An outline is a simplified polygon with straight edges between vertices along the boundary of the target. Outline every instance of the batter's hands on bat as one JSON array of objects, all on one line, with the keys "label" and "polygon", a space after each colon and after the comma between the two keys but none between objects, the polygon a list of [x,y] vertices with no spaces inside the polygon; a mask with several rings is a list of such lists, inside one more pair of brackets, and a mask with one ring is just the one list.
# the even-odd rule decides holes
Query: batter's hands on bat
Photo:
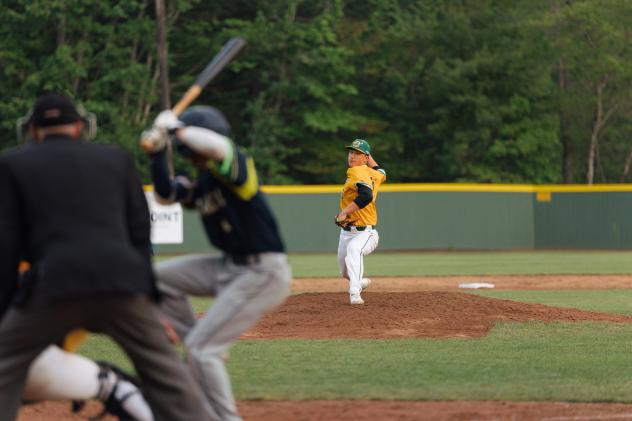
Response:
[{"label": "batter's hands on bat", "polygon": [[178,118],[175,113],[171,110],[164,110],[157,116],[153,123],[153,127],[162,130],[169,132],[173,132],[178,128],[184,125]]},{"label": "batter's hands on bat", "polygon": [[143,150],[148,154],[152,154],[160,152],[166,149],[170,136],[174,131],[183,126],[183,124],[172,110],[163,110],[155,119],[151,128],[142,133],[140,143]]},{"label": "batter's hands on bat", "polygon": [[166,130],[162,130],[153,126],[151,129],[146,130],[141,134],[140,141],[140,145],[144,152],[148,154],[154,154],[165,150],[169,141],[169,136]]}]

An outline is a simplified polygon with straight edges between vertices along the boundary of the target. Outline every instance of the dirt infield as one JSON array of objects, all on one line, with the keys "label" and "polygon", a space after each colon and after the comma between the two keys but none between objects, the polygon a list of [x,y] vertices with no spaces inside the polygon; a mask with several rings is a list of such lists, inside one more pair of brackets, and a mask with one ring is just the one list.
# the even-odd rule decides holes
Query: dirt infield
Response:
[{"label": "dirt infield", "polygon": [[291,296],[279,310],[266,316],[255,328],[243,335],[244,339],[309,338],[314,339],[343,338],[385,339],[392,338],[439,338],[462,337],[467,338],[485,336],[497,321],[593,321],[632,322],[632,317],[613,315],[488,298],[461,292],[441,291],[407,292],[365,292],[363,296],[366,304],[362,306],[352,306],[348,304],[348,293],[307,293]]},{"label": "dirt infield", "polygon": [[[366,401],[310,401],[304,402],[282,401],[254,401],[252,402],[239,402],[239,410],[245,421],[318,421],[327,420],[350,421],[379,421],[386,420],[409,421],[417,420],[440,421],[591,421],[614,420],[632,420],[632,405],[626,404],[543,402],[478,402],[466,401],[444,402]],[[99,412],[98,404],[92,404],[81,412],[82,416],[69,414],[67,403],[48,402],[46,403],[24,408],[17,421],[86,421],[86,415],[95,415]],[[104,417],[102,421],[115,421],[115,417]]]},{"label": "dirt infield", "polygon": [[[593,321],[632,322],[632,317],[621,316],[494,299],[464,293],[457,286],[461,283],[482,282],[493,283],[497,289],[620,289],[632,287],[632,276],[485,276],[376,278],[368,291],[363,294],[366,302],[365,306],[350,306],[347,302],[346,285],[339,279],[312,278],[295,280],[293,286],[294,295],[277,311],[267,316],[242,338],[256,340],[287,338],[415,338],[478,337],[485,335],[497,321]],[[463,402],[343,401],[315,401],[299,402],[277,401],[239,402],[240,411],[246,420],[280,421],[301,420],[491,420],[541,420],[553,421],[627,419],[632,420],[632,405],[537,402]],[[48,402],[24,407],[21,412],[18,421],[48,421],[85,419],[86,414],[94,415],[98,410],[98,404],[92,404],[82,412],[83,417],[71,416],[68,403]]]}]

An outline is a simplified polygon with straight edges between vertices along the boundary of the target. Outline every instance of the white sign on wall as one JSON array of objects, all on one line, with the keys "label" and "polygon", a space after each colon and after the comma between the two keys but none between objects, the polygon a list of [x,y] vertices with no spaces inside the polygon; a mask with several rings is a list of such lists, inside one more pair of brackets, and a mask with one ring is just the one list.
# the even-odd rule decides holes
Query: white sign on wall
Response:
[{"label": "white sign on wall", "polygon": [[183,213],[181,205],[179,203],[168,205],[159,204],[155,199],[153,191],[147,191],[145,192],[150,212],[151,228],[151,242],[154,244],[179,244],[183,243]]}]

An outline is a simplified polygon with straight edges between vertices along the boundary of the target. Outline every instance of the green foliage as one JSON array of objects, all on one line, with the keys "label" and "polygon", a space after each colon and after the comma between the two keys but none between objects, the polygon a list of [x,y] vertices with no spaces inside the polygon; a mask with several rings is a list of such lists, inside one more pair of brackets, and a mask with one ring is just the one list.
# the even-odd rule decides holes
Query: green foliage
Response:
[{"label": "green foliage", "polygon": [[51,90],[66,93],[80,102],[99,117],[99,142],[118,144],[135,153],[137,160],[141,159],[136,143],[141,129],[148,122],[150,106],[156,101],[155,83],[152,79],[154,47],[154,23],[147,2],[125,0],[113,5],[95,0],[71,1],[31,1],[13,0],[0,4],[0,29],[2,68],[0,87],[5,97],[12,99],[0,106],[0,112],[4,117],[1,123],[2,142],[0,148],[14,144],[14,122],[17,117],[26,113],[34,100],[41,92]]},{"label": "green foliage", "polygon": [[[605,113],[614,110],[599,130],[595,181],[618,182],[629,150],[632,73],[629,23],[632,19],[632,3],[624,0],[514,0],[442,0],[402,2],[397,0],[279,0],[229,1],[171,0],[167,2],[170,82],[172,103],[182,96],[199,72],[227,39],[238,34],[248,40],[247,49],[204,90],[198,101],[222,108],[232,125],[234,139],[254,154],[263,184],[339,183],[345,174],[345,152],[342,146],[358,136],[370,140],[376,160],[388,170],[390,182],[449,181],[548,183],[584,179],[597,102],[595,84],[607,78],[601,101]],[[36,96],[44,90],[58,90],[70,94],[99,116],[99,142],[116,143],[132,152],[147,182],[147,162],[137,146],[139,134],[159,111],[154,6],[150,0],[123,0],[114,4],[92,0],[7,0],[0,3],[0,86],[5,100],[0,104],[0,150],[14,145],[14,119],[26,113]],[[559,64],[563,63],[567,84],[559,87]],[[563,173],[565,165],[572,169],[571,175]]]},{"label": "green foliage", "polygon": [[617,0],[576,0],[571,2],[555,1],[539,22],[535,23],[541,34],[545,33],[550,46],[554,49],[548,59],[550,68],[555,69],[557,79],[563,71],[565,82],[563,86],[558,85],[554,96],[559,112],[569,125],[564,129],[568,136],[566,147],[568,151],[568,159],[574,164],[571,176],[575,181],[586,180],[591,138],[591,134],[596,133],[595,156],[592,160],[596,168],[594,182],[616,182],[620,179],[629,149],[623,133],[629,126],[632,95],[632,50],[630,46],[630,23],[632,19],[632,2]]}]

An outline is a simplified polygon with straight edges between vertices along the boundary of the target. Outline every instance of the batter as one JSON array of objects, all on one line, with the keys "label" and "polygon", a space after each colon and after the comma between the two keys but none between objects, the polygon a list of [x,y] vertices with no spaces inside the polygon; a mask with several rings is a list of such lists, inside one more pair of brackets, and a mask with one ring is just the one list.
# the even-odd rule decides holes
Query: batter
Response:
[{"label": "batter", "polygon": [[[159,288],[163,294],[162,307],[177,334],[183,340],[193,372],[207,398],[209,415],[212,419],[236,421],[241,419],[237,411],[224,358],[231,345],[266,313],[282,303],[289,292],[291,275],[282,240],[275,219],[259,186],[253,159],[228,137],[230,126],[222,113],[214,107],[191,107],[178,118],[170,111],[161,112],[154,124],[153,135],[157,138],[156,149],[152,153],[151,173],[156,195],[164,202],[181,202],[184,206],[198,208],[208,240],[222,253],[187,256],[163,262],[156,267]],[[164,135],[169,132],[176,150],[195,164],[198,170],[197,180],[193,181],[183,176],[169,177]],[[201,296],[213,296],[215,300],[206,314],[198,320],[188,301],[188,295]]]}]

